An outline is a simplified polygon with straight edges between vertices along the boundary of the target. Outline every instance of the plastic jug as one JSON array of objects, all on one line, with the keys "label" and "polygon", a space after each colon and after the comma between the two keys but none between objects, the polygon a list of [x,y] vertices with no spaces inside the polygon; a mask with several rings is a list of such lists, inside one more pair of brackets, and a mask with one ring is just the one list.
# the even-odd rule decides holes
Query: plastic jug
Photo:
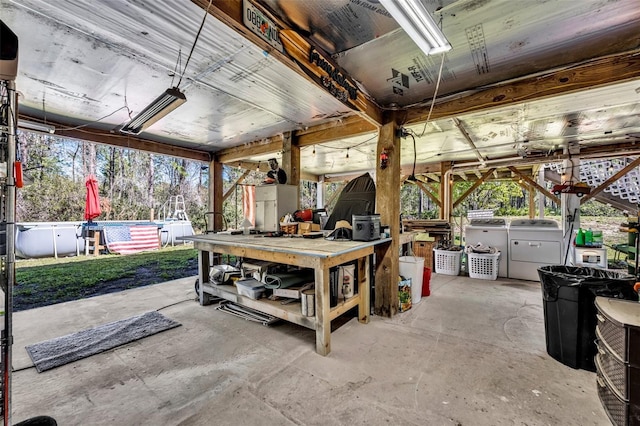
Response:
[{"label": "plastic jug", "polygon": [[593,245],[597,247],[602,247],[603,243],[603,236],[602,231],[593,230]]},{"label": "plastic jug", "polygon": [[593,244],[593,233],[591,229],[588,229],[585,233],[585,239],[584,237],[585,243],[585,245],[590,246],[594,245]]},{"label": "plastic jug", "polygon": [[575,243],[578,246],[584,246],[585,244],[585,234],[583,229],[579,228],[576,234]]}]

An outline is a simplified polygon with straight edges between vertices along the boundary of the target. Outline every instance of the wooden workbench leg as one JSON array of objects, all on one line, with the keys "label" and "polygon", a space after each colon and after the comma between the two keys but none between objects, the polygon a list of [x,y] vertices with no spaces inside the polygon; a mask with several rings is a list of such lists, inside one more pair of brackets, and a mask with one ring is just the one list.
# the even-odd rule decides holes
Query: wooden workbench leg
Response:
[{"label": "wooden workbench leg", "polygon": [[329,270],[318,266],[315,270],[315,285],[316,317],[316,352],[321,355],[325,356],[329,354],[331,350],[330,338],[331,330],[330,310],[329,279]]},{"label": "wooden workbench leg", "polygon": [[204,284],[209,282],[209,278],[210,259],[209,252],[200,250],[198,253],[198,268],[199,290],[198,294],[199,298],[199,303],[204,306],[209,303],[210,296],[204,294]]},{"label": "wooden workbench leg", "polygon": [[358,289],[360,299],[358,311],[359,311],[359,322],[367,324],[370,319],[370,313],[371,309],[370,304],[370,283],[369,268],[370,256],[365,256],[365,257],[358,259],[358,278],[359,276]]}]

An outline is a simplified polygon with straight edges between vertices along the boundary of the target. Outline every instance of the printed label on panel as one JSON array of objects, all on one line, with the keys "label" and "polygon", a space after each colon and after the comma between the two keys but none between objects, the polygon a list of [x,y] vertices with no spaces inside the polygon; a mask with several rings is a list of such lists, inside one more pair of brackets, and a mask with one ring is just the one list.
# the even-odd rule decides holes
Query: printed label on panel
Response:
[{"label": "printed label on panel", "polygon": [[248,0],[243,0],[243,19],[244,25],[267,42],[273,47],[284,54],[284,49],[279,36],[279,31],[275,23],[268,18]]}]

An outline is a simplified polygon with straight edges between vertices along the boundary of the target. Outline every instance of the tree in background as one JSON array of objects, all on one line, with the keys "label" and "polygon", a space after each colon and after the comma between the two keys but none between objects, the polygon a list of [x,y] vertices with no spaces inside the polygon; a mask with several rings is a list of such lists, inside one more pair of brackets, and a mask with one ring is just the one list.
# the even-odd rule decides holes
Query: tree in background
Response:
[{"label": "tree in background", "polygon": [[48,135],[20,132],[18,140],[18,151],[23,165],[25,186],[17,191],[17,197],[16,216],[18,221],[65,221],[82,220],[84,211],[85,189],[83,180],[73,178],[73,169],[70,162],[73,150],[69,152],[67,147],[56,143],[58,139]]},{"label": "tree in background", "polygon": [[[65,139],[51,135],[19,131],[19,152],[24,168],[26,185],[17,192],[17,220],[21,222],[60,221],[82,221],[86,195],[85,180],[88,174],[94,174],[98,180],[103,214],[97,220],[136,220],[165,219],[173,214],[175,196],[184,197],[186,214],[197,232],[205,229],[204,215],[207,209],[208,165],[201,162],[159,155],[83,141]],[[230,192],[223,205],[225,218],[230,227],[238,227],[243,218],[242,203],[242,184],[257,185],[264,181],[265,173],[251,171],[237,184],[238,178],[246,174],[244,170],[223,166],[224,193]],[[309,182],[301,182],[301,208],[315,208],[316,184]]]},{"label": "tree in background", "polygon": [[[21,222],[60,221],[82,221],[86,194],[85,179],[89,173],[95,174],[98,180],[103,213],[98,220],[142,220],[163,219],[172,214],[168,205],[171,198],[180,195],[184,197],[186,213],[197,232],[205,229],[204,216],[207,210],[208,164],[83,141],[64,139],[52,135],[27,132],[18,132],[18,152],[24,168],[25,186],[17,191],[16,219]],[[528,194],[515,182],[484,182],[453,211],[455,217],[466,217],[468,210],[493,209],[495,216],[528,216]],[[229,227],[238,228],[243,219],[242,185],[260,185],[264,179],[265,173],[223,166],[223,193],[228,195],[223,204],[223,212]],[[401,212],[404,218],[421,219],[439,218],[439,207],[415,184],[404,184],[401,189]],[[318,183],[301,180],[300,189],[300,209],[316,208]],[[325,183],[325,206],[330,214],[341,190],[346,182]],[[583,214],[613,216],[617,214],[615,209],[596,202],[588,202],[583,208]],[[453,185],[454,201],[470,188],[473,182],[459,181]],[[439,183],[424,183],[425,187],[437,195]],[[547,201],[547,210],[552,213],[557,209],[554,203]]]}]

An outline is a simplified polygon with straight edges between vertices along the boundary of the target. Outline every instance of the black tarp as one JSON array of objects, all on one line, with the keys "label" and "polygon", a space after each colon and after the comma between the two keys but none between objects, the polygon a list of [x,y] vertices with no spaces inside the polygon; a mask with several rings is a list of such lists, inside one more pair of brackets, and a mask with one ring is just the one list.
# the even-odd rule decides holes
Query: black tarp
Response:
[{"label": "black tarp", "polygon": [[352,215],[365,215],[374,214],[376,193],[375,182],[368,172],[348,182],[342,191],[338,199],[331,215],[330,215],[324,228],[329,230],[334,229],[336,222],[340,220],[347,220],[351,225],[352,219]]}]

